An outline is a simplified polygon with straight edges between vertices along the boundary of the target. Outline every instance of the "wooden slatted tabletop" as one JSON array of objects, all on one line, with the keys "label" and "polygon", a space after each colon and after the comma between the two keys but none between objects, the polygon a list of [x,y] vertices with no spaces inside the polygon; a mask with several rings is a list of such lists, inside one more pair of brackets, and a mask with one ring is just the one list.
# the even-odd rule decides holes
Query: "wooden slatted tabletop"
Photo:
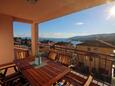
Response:
[{"label": "wooden slatted tabletop", "polygon": [[45,60],[42,62],[47,62],[47,64],[42,67],[38,68],[35,68],[29,64],[29,61],[32,61],[32,59],[26,59],[22,60],[19,60],[15,62],[17,65],[21,70],[24,75],[28,80],[32,86],[52,86],[50,85],[56,82],[56,81],[60,79],[69,72],[70,72],[70,69],[58,63],[50,61],[45,61]]}]

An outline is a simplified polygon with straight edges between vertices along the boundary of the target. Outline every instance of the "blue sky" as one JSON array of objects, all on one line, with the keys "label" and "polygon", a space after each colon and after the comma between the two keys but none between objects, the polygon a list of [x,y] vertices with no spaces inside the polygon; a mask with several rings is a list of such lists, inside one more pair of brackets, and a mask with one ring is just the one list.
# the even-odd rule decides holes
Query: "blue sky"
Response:
[{"label": "blue sky", "polygon": [[[78,12],[65,16],[55,19],[39,24],[39,33],[40,37],[57,38],[66,38],[76,36],[81,36],[95,34],[111,33],[115,33],[115,19],[114,15],[113,17],[108,16],[110,15],[109,10],[114,4],[112,3],[110,4],[108,4],[102,5],[88,9]],[[31,36],[31,26],[32,25],[23,23],[15,22],[14,22],[14,35],[17,36]]]}]

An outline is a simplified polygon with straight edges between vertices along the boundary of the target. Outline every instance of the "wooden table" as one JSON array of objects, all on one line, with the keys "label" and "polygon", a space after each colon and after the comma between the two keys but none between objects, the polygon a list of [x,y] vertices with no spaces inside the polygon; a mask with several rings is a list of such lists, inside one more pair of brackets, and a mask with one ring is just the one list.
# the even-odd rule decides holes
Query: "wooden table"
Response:
[{"label": "wooden table", "polygon": [[14,62],[17,64],[17,65],[21,70],[24,75],[28,80],[32,86],[52,86],[50,85],[56,82],[56,81],[60,79],[69,72],[70,72],[70,69],[60,64],[55,62],[43,60],[45,61],[42,61],[48,63],[42,67],[38,68],[35,68],[29,64],[29,61],[33,61],[30,59],[25,59],[23,60],[19,60]]}]

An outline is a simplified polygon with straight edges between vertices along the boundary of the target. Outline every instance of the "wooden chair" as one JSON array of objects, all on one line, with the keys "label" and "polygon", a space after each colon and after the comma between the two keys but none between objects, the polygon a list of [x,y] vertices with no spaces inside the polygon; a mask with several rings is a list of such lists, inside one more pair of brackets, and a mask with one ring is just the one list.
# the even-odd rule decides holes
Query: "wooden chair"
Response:
[{"label": "wooden chair", "polygon": [[64,65],[67,66],[69,66],[70,63],[69,56],[65,55],[60,55],[59,58],[58,62],[59,62]]},{"label": "wooden chair", "polygon": [[93,80],[93,78],[90,74],[86,81],[83,85],[84,86],[90,86],[90,85]]},{"label": "wooden chair", "polygon": [[57,53],[53,51],[52,51],[50,52],[49,53],[48,58],[55,61],[56,59]]},{"label": "wooden chair", "polygon": [[73,82],[71,81],[76,82],[76,83],[72,85],[79,86],[100,86],[92,82],[93,80],[93,79],[92,75],[88,75],[90,76],[86,79],[84,79],[84,78],[79,76],[79,75],[74,74],[74,72],[69,72],[69,73],[64,76],[64,77],[70,79],[68,80],[72,80],[69,82]]},{"label": "wooden chair", "polygon": [[22,78],[23,78],[23,76],[14,63],[9,63],[11,64],[1,65],[0,68],[0,72],[1,70],[0,75],[0,85],[3,86],[18,86],[13,84],[17,83],[16,82]]}]

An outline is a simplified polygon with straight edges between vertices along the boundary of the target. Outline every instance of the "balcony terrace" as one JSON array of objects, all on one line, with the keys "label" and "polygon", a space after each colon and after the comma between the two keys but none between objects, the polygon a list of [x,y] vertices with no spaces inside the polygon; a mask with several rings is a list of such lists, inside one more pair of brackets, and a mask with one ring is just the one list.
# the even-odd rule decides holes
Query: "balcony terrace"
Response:
[{"label": "balcony terrace", "polygon": [[[99,5],[109,2],[111,2],[114,0],[61,0],[1,0],[0,3],[0,85],[3,86],[60,86],[61,83],[64,86],[111,86],[112,73],[112,66],[114,62],[113,56],[98,53],[94,53],[82,51],[77,50],[73,48],[69,48],[57,46],[50,47],[52,46],[47,45],[47,48],[43,49],[40,49],[40,46],[45,47],[45,45],[42,45],[38,44],[38,28],[39,30],[38,25],[43,22],[75,12],[76,12]],[[20,22],[27,23],[31,24],[31,32],[32,36],[31,45],[31,51],[29,47],[24,48],[22,47],[14,46],[13,33],[13,22],[15,21]],[[43,52],[42,57],[43,63],[40,67],[36,67],[36,65],[34,65],[30,64],[37,58],[35,58],[38,52],[38,51]]]},{"label": "balcony terrace", "polygon": [[[114,56],[107,55],[105,54],[95,53],[83,51],[78,50],[74,48],[71,48],[59,46],[55,46],[51,47],[53,46],[46,44],[39,44],[40,50],[38,51],[43,52],[43,54],[42,56],[45,61],[55,62],[58,63],[59,66],[61,64],[67,67],[71,70],[68,74],[64,74],[66,75],[60,79],[62,79],[66,80],[70,82],[74,83],[75,86],[76,86],[75,83],[79,85],[78,86],[82,83],[86,81],[85,78],[86,80],[88,76],[91,75],[93,76],[93,83],[96,83],[91,85],[91,86],[95,85],[94,86],[98,85],[103,86],[103,85],[107,86],[111,85],[112,75],[112,66],[114,62],[113,57]],[[26,50],[22,48],[21,47],[19,52],[19,48],[15,48],[17,49],[14,51],[18,52],[15,54],[16,59],[24,59],[24,57],[28,57],[28,59],[30,55],[29,54],[30,50],[29,49],[25,51]],[[79,81],[76,81],[77,80]]]}]

